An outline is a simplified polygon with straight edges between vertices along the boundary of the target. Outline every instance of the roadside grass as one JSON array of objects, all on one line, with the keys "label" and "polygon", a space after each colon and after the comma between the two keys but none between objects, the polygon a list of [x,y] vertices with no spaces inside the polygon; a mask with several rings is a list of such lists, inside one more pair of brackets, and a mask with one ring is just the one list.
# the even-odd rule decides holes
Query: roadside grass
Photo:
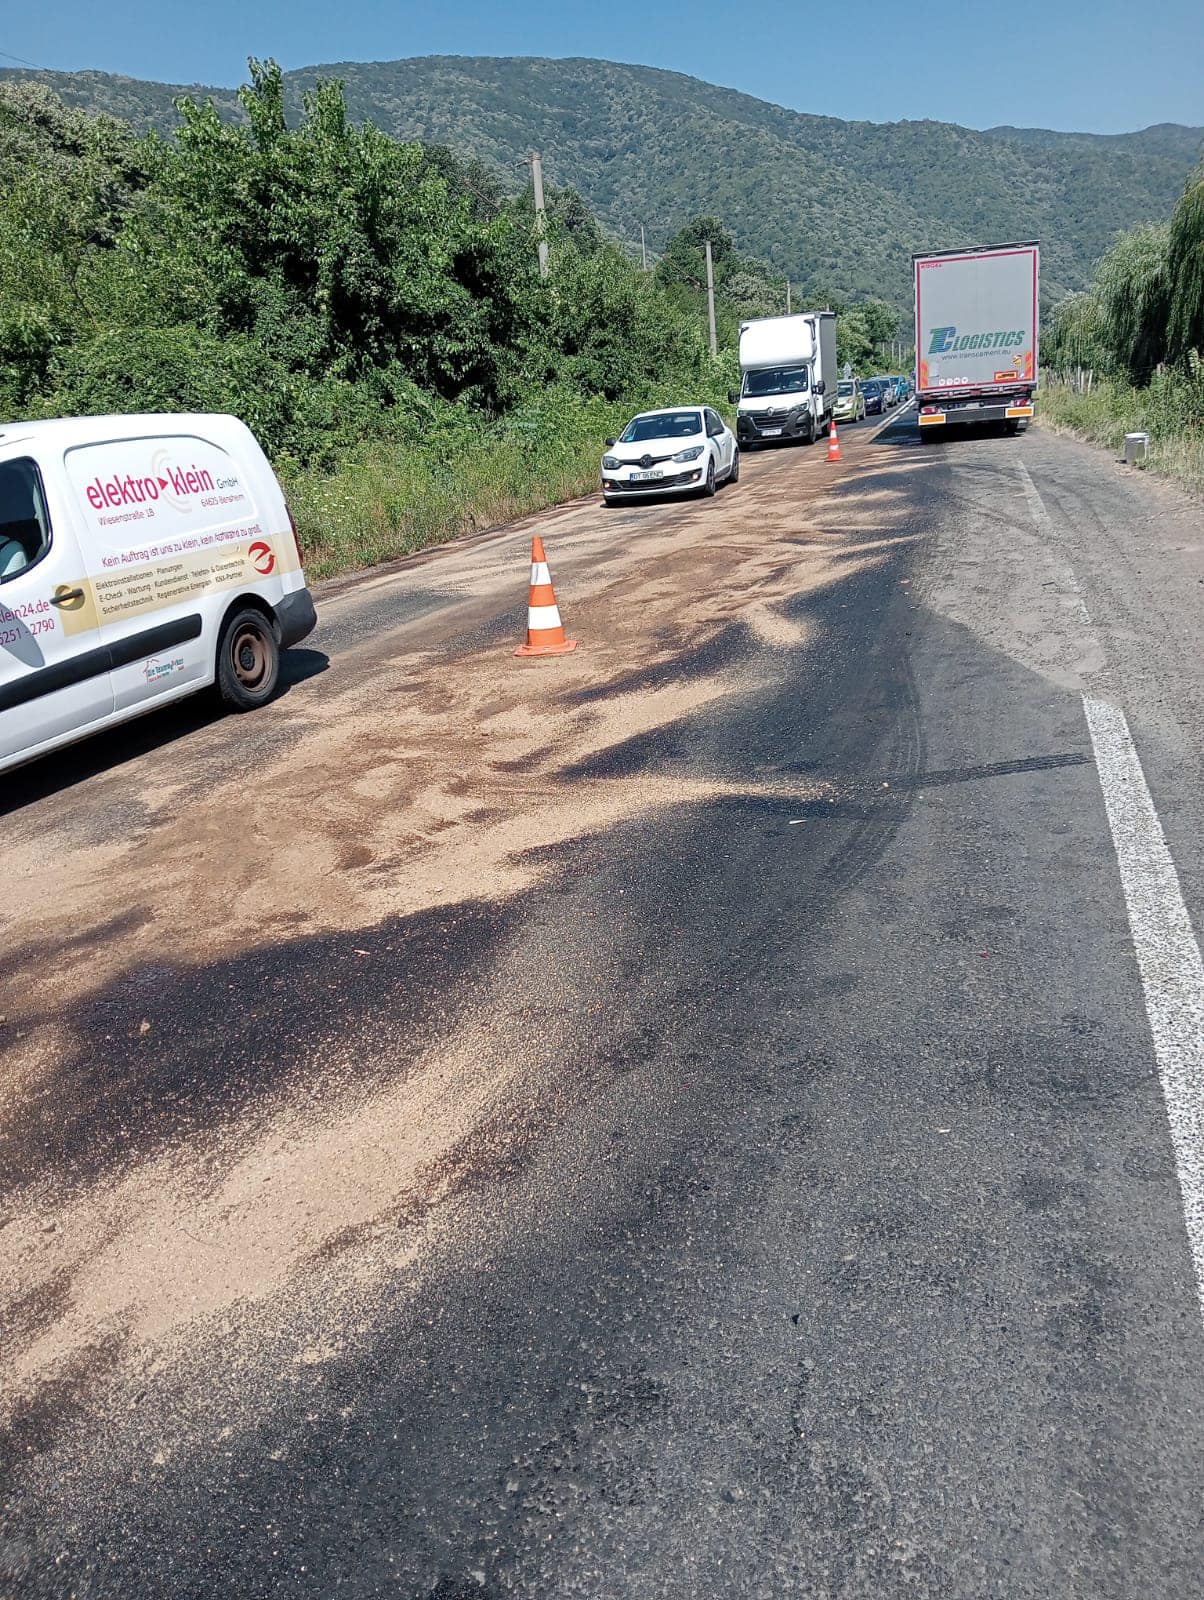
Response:
[{"label": "roadside grass", "polygon": [[365,440],[331,468],[315,469],[284,461],[276,465],[297,524],[309,577],[324,578],[390,561],[462,534],[483,530],[584,495],[597,487],[605,439],[618,433],[635,411],[659,405],[707,403],[727,414],[728,363],[721,360],[708,380],[683,395],[681,389],[644,395],[635,403],[613,403],[598,398],[584,400],[565,389],[548,388],[495,423],[451,406],[418,426],[399,427],[398,436]]},{"label": "roadside grass", "polygon": [[1118,379],[1097,379],[1089,393],[1077,392],[1072,383],[1043,376],[1036,417],[1041,425],[1123,453],[1124,435],[1139,430],[1150,434],[1149,469],[1173,479],[1197,493],[1204,493],[1204,372],[1197,368],[1192,375],[1169,372],[1158,374],[1147,388],[1136,388]]}]

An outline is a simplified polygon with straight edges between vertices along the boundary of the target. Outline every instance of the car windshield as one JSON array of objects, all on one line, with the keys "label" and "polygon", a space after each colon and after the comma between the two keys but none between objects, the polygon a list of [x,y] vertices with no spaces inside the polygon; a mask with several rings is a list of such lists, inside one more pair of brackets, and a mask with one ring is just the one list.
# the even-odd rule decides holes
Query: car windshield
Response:
[{"label": "car windshield", "polygon": [[630,443],[664,439],[672,439],[692,436],[701,432],[703,427],[701,415],[697,410],[639,415],[634,418],[620,437],[619,443]]},{"label": "car windshield", "polygon": [[842,380],[839,384],[837,393],[841,396],[848,396],[854,394],[854,383],[850,380]]},{"label": "car windshield", "polygon": [[752,397],[761,397],[808,390],[808,372],[806,366],[788,366],[747,372],[744,381],[744,395]]},{"label": "car windshield", "polygon": [[868,380],[862,385],[863,392],[876,394],[880,392],[882,385],[878,380]]}]

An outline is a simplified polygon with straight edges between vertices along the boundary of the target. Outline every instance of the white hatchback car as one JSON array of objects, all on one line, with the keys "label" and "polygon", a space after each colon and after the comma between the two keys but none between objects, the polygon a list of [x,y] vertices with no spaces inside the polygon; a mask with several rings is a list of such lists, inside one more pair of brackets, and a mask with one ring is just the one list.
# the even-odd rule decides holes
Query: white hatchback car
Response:
[{"label": "white hatchback car", "polygon": [[607,440],[607,452],[602,459],[602,489],[607,505],[622,499],[669,491],[714,495],[719,484],[738,482],[740,461],[736,438],[715,410],[704,405],[643,412],[634,417],[618,439]]}]

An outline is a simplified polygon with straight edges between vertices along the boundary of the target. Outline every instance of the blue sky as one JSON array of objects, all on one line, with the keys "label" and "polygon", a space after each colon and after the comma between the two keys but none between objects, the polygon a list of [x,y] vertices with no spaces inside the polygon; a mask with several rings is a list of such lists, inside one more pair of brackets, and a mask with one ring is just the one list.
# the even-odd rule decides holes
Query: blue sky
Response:
[{"label": "blue sky", "polygon": [[982,127],[1005,123],[1104,132],[1124,131],[1167,120],[1204,126],[1204,5],[1201,0],[1044,0],[882,3],[878,0],[838,0],[785,7],[791,23],[761,23],[739,1],[623,0],[591,7],[545,0],[450,0],[438,6],[369,0],[192,0],[125,0],[117,6],[90,0],[42,0],[38,6],[9,7],[0,31],[1,65],[15,57],[57,69],[93,68],[176,82],[238,83],[248,54],[275,56],[286,68],[340,60],[382,60],[420,54],[583,55],[644,63],[686,72],[796,109],[877,121],[928,117]]}]

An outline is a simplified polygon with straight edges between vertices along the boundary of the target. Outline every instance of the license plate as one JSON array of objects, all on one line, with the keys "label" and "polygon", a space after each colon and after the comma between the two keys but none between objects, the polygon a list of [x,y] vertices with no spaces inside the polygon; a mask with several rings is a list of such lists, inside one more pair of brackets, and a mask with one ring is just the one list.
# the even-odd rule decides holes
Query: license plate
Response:
[{"label": "license plate", "polygon": [[764,437],[776,437],[781,436],[783,429],[780,427],[761,428],[761,435]]},{"label": "license plate", "polygon": [[976,401],[972,401],[970,402],[966,402],[964,409],[980,409],[980,402]]},{"label": "license plate", "polygon": [[640,482],[657,480],[663,477],[663,472],[657,470],[655,471],[638,471],[631,474],[630,481],[635,482]]}]

